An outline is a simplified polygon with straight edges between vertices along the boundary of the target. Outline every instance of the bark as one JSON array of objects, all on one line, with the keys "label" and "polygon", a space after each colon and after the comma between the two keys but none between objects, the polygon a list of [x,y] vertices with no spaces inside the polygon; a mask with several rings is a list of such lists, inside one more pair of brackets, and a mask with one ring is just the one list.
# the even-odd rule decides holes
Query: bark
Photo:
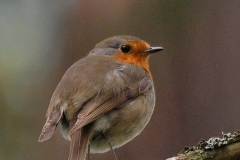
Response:
[{"label": "bark", "polygon": [[233,133],[223,134],[222,138],[217,137],[213,137],[206,141],[204,140],[200,140],[195,146],[191,147],[185,147],[184,150],[175,157],[167,159],[168,160],[239,160],[240,158],[240,131],[238,131]]}]

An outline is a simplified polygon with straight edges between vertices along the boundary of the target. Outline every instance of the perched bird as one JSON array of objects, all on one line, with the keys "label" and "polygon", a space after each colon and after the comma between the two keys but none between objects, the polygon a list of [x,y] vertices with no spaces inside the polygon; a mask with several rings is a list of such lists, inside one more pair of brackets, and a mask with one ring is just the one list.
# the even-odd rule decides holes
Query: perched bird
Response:
[{"label": "perched bird", "polygon": [[65,73],[52,96],[48,110],[46,115],[47,119],[39,138],[39,143],[47,140],[52,136],[59,122],[63,137],[71,141],[70,147],[70,151],[68,160],[82,160],[89,159],[90,153],[102,153],[111,150],[116,160],[117,158],[113,149],[120,147],[130,141],[140,133],[149,121],[154,109],[155,103],[155,93],[151,74],[148,61],[150,54],[163,50],[163,47],[150,47],[150,45],[142,40],[132,36],[125,35],[121,36],[114,36],[106,39],[97,44],[86,57],[81,59],[72,65]]}]

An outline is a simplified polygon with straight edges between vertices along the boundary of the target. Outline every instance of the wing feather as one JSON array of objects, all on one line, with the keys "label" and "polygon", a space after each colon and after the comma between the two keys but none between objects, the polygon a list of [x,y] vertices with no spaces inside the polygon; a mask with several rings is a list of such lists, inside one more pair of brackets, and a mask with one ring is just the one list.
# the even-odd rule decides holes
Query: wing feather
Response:
[{"label": "wing feather", "polygon": [[[132,99],[137,97],[146,92],[151,88],[151,83],[145,77],[140,83],[138,87],[136,88],[129,88],[126,90],[122,92],[117,96],[111,98],[99,105],[91,106],[91,108],[87,107],[83,107],[83,110],[78,113],[78,117],[76,122],[74,126],[71,129],[69,133],[72,134],[84,126],[92,122],[100,117],[114,108],[117,108],[128,101]],[[92,103],[95,104],[97,103]]]}]

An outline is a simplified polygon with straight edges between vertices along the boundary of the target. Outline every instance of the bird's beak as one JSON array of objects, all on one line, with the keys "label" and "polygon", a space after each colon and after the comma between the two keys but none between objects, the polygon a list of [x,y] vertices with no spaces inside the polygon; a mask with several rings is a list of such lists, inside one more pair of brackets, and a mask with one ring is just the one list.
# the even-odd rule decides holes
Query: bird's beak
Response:
[{"label": "bird's beak", "polygon": [[153,53],[158,52],[164,50],[164,48],[162,47],[150,47],[143,52],[145,53]]}]

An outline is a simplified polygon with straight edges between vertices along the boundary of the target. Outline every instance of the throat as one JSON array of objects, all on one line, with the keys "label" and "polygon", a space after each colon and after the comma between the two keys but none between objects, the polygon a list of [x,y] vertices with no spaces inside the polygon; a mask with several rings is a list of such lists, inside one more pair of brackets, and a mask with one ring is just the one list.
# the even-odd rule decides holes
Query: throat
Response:
[{"label": "throat", "polygon": [[115,58],[116,60],[121,61],[127,63],[131,63],[136,65],[144,69],[148,73],[150,77],[152,77],[151,74],[150,70],[149,69],[149,62],[148,64],[149,55],[126,55],[118,54]]},{"label": "throat", "polygon": [[150,76],[151,78],[151,73],[149,69],[149,67],[148,58],[147,58],[143,60],[138,60],[134,62],[132,62],[132,63],[137,65],[143,68]]}]

